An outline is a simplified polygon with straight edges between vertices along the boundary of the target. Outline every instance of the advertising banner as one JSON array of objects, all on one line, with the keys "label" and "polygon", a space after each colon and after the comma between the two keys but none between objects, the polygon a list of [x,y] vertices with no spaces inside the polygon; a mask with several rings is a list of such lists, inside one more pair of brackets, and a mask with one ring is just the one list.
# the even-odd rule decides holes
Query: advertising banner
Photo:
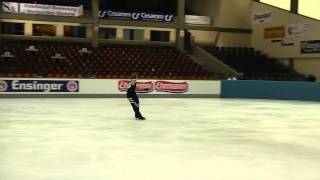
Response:
[{"label": "advertising banner", "polygon": [[1,6],[1,10],[5,12],[14,13],[20,13],[20,3],[14,2],[2,2]]},{"label": "advertising banner", "polygon": [[[153,91],[154,87],[154,85],[152,81],[147,81],[149,82],[137,82],[136,88],[136,92],[139,93],[149,93]],[[130,86],[130,81],[128,80],[120,80],[118,83],[118,88],[120,92],[126,92],[127,90]]]},{"label": "advertising banner", "polygon": [[307,54],[316,53],[320,53],[320,40],[314,40],[310,41],[302,41],[301,44],[301,54]]},{"label": "advertising banner", "polygon": [[272,12],[263,12],[261,13],[257,13],[253,14],[252,21],[255,24],[265,23],[269,23],[272,22]]},{"label": "advertising banner", "polygon": [[79,81],[75,81],[57,80],[0,80],[0,93],[3,92],[33,92],[44,93],[65,92],[79,92]]},{"label": "advertising banner", "polygon": [[211,25],[212,22],[211,17],[205,16],[200,16],[190,15],[186,15],[185,18],[185,22],[188,24],[203,25]]},{"label": "advertising banner", "polygon": [[[182,82],[162,81],[148,81],[146,82],[137,82],[136,91],[138,93],[148,93],[157,92],[176,93],[184,93],[189,91],[189,86],[187,82]],[[118,81],[118,88],[120,92],[124,92],[128,89],[130,85],[129,86],[130,81],[126,80],[122,80]]]},{"label": "advertising banner", "polygon": [[178,93],[183,93],[188,92],[189,88],[188,83],[186,82],[176,83],[178,82],[162,81],[156,81],[155,84],[155,89],[157,92],[161,92]]},{"label": "advertising banner", "polygon": [[173,22],[174,20],[174,15],[172,14],[164,14],[156,13],[138,12],[128,12],[122,11],[106,10],[103,10],[99,11],[99,17],[101,18],[112,19],[131,20],[149,21],[166,22]]},{"label": "advertising banner", "polygon": [[285,28],[284,26],[280,26],[278,27],[274,27],[266,28],[264,32],[264,37],[265,39],[280,38],[284,38],[285,36]]},{"label": "advertising banner", "polygon": [[[130,79],[68,79],[34,78],[0,78],[0,97],[9,97],[12,95],[22,97],[27,96],[42,97],[65,97],[79,96],[84,97],[125,97],[126,92],[130,85]],[[218,97],[221,92],[221,81],[203,80],[160,80],[142,79],[137,82],[136,92],[145,96],[149,95],[172,96],[179,97],[190,96],[190,95],[211,97],[213,96]]]},{"label": "advertising banner", "polygon": [[42,15],[61,16],[73,16],[77,17],[83,15],[83,6],[76,7],[68,6],[59,6],[55,5],[37,4],[21,3],[9,2],[2,2],[2,11],[12,13],[16,13],[35,14]]},{"label": "advertising banner", "polygon": [[311,25],[307,23],[302,23],[304,24],[291,24],[286,26],[286,36],[289,37],[305,36],[310,34],[311,32]]}]

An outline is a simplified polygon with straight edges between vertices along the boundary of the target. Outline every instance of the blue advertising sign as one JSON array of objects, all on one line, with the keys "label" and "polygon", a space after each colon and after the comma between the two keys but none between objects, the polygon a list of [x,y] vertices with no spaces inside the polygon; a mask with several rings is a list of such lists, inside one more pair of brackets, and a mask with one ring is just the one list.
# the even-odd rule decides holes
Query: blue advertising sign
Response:
[{"label": "blue advertising sign", "polygon": [[168,22],[173,22],[174,20],[174,15],[172,14],[164,14],[156,13],[138,12],[126,12],[122,11],[106,10],[103,10],[99,11],[99,17],[102,18],[113,19],[132,20],[149,21]]},{"label": "blue advertising sign", "polygon": [[320,40],[313,40],[311,41],[302,41],[301,44],[301,54],[317,53],[320,53]]},{"label": "blue advertising sign", "polygon": [[54,80],[0,80],[0,93],[3,92],[79,92],[79,81],[74,81]]}]

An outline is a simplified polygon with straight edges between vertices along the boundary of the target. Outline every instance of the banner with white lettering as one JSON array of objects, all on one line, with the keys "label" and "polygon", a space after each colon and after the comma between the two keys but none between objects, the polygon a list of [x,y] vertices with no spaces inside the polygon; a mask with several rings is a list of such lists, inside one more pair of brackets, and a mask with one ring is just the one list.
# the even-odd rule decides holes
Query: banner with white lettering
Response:
[{"label": "banner with white lettering", "polygon": [[16,13],[35,14],[43,15],[62,16],[73,16],[77,17],[83,15],[83,7],[82,5],[78,7],[68,6],[46,5],[48,4],[34,4],[24,3],[6,2],[2,2],[2,11],[12,13]]},{"label": "banner with white lettering", "polygon": [[[136,92],[139,93],[149,93],[153,91],[154,87],[154,85],[152,81],[147,81],[149,82],[137,82],[136,88]],[[128,80],[120,80],[118,83],[118,88],[120,92],[126,92],[130,86],[130,81]]]},{"label": "banner with white lettering", "polygon": [[178,93],[184,93],[189,91],[189,86],[187,82],[179,82],[163,81],[156,81],[155,84],[155,89],[157,92],[161,92]]},{"label": "banner with white lettering", "polygon": [[172,14],[164,14],[156,13],[138,12],[134,12],[110,10],[101,10],[98,15],[100,18],[113,19],[132,20],[149,21],[168,22],[173,22],[174,20],[174,15]]},{"label": "banner with white lettering", "polygon": [[252,20],[254,24],[267,23],[273,22],[272,21],[272,12],[263,12],[261,13],[257,13],[253,14]]},{"label": "banner with white lettering", "polygon": [[0,80],[0,93],[3,92],[36,92],[41,93],[60,92],[79,92],[79,81],[75,81],[57,80]]},{"label": "banner with white lettering", "polygon": [[[185,93],[189,91],[189,85],[186,81],[182,82],[164,81],[149,81],[147,82],[137,82],[136,91],[138,93],[154,93],[152,92],[159,93]],[[121,80],[119,81],[118,82],[118,90],[121,92],[126,92],[130,85],[130,81],[126,80]]]}]

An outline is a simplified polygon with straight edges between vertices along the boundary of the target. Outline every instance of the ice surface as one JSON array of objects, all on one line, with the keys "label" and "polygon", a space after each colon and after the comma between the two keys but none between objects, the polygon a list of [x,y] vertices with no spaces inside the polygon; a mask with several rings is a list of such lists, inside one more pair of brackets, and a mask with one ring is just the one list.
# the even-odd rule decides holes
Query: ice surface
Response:
[{"label": "ice surface", "polygon": [[320,180],[320,103],[312,102],[260,100],[215,99],[141,99],[141,111],[148,120],[144,121],[135,121],[131,107],[126,99],[0,99],[0,180]]}]

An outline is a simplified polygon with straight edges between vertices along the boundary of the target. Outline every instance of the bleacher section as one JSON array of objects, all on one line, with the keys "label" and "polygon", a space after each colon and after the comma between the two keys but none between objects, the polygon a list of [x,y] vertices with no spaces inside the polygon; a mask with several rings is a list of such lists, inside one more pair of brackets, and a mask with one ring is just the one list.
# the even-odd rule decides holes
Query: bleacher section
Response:
[{"label": "bleacher section", "polygon": [[[90,48],[80,44],[71,44],[73,45],[33,42],[2,42],[0,52],[1,56],[0,65],[0,77],[37,77],[60,78],[95,78],[108,79],[129,78],[132,72],[139,72],[140,78],[151,79],[187,79],[204,80],[213,79],[212,75],[204,70],[201,66],[191,60],[184,54],[176,50],[172,47],[150,46],[127,46],[129,45],[106,46],[95,49]],[[9,52],[11,57],[2,56]]]},{"label": "bleacher section", "polygon": [[304,76],[300,74],[280,63],[275,59],[269,58],[265,55],[257,51],[253,48],[241,47],[204,47],[207,51],[227,65],[243,75],[240,79],[259,80],[288,80],[292,81],[298,80],[296,81],[304,80]]}]

